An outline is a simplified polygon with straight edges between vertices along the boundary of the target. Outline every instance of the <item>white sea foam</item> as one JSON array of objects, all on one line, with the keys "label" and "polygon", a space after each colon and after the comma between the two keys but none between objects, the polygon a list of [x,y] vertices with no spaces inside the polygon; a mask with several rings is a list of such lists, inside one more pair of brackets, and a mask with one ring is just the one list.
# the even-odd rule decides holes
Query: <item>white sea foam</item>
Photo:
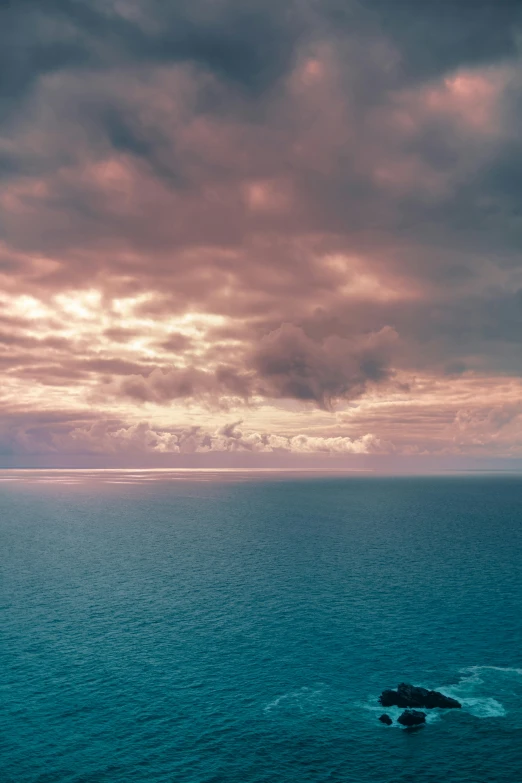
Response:
[{"label": "white sea foam", "polygon": [[322,698],[324,691],[324,687],[312,688],[306,686],[299,689],[283,694],[267,704],[262,710],[267,714],[280,710],[305,713],[303,712],[315,711],[322,706]]},{"label": "white sea foam", "polygon": [[487,671],[498,672],[503,673],[509,675],[517,675],[517,677],[522,677],[522,668],[507,667],[503,667],[487,665],[480,666],[476,666],[466,667],[458,671],[463,674],[467,673],[471,673],[473,675],[481,671]]},{"label": "white sea foam", "polygon": [[475,717],[482,718],[495,718],[507,716],[508,711],[502,702],[487,693],[495,692],[495,696],[506,697],[521,695],[513,691],[522,687],[522,669],[514,667],[504,667],[488,665],[476,665],[462,668],[458,671],[462,676],[457,684],[442,688],[442,692],[460,701],[464,710]]},{"label": "white sea foam", "polygon": [[501,703],[492,697],[481,697],[476,698],[461,698],[462,707],[465,711],[477,718],[486,718],[503,717],[508,713]]}]

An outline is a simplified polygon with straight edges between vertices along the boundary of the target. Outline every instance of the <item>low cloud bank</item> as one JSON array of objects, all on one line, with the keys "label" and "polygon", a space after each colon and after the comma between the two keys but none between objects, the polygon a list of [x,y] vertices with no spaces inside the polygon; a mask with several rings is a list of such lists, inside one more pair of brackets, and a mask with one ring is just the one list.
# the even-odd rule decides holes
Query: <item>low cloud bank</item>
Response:
[{"label": "low cloud bank", "polygon": [[354,439],[347,437],[321,437],[302,434],[287,436],[242,429],[241,422],[228,423],[212,432],[196,427],[174,430],[155,427],[146,422],[129,425],[114,421],[99,421],[78,426],[71,424],[59,424],[44,426],[17,426],[3,431],[3,454],[102,454],[106,455],[129,454],[139,455],[162,454],[195,454],[241,452],[264,453],[317,454],[330,455],[383,453],[391,448],[391,444],[382,442],[370,433]]}]

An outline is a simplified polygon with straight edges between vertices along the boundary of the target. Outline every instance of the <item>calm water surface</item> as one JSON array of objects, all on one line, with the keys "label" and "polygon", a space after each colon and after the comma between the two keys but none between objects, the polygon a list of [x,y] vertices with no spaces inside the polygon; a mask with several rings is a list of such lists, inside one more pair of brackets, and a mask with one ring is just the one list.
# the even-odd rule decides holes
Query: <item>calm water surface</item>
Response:
[{"label": "calm water surface", "polygon": [[[388,478],[334,478],[237,474],[19,472],[0,473],[0,783],[319,783],[334,781],[349,783],[517,783],[522,780],[522,479],[510,477]],[[462,700],[465,709],[431,715],[429,724],[414,733],[379,724],[377,695],[402,680],[437,688]]]}]

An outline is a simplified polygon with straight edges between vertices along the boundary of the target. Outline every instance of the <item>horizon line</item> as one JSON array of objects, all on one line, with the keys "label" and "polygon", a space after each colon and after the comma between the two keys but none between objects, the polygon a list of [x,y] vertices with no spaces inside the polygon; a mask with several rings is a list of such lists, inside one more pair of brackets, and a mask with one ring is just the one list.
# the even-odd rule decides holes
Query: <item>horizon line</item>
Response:
[{"label": "horizon line", "polygon": [[199,468],[201,467],[141,468],[116,467],[106,468],[82,467],[26,467],[0,466],[0,472],[42,473],[47,472],[122,473],[229,473],[278,473],[349,474],[371,474],[377,476],[388,476],[392,475],[403,476],[436,475],[472,473],[486,473],[522,475],[522,468],[436,468],[432,470],[382,470],[371,468],[351,468],[269,467]]}]

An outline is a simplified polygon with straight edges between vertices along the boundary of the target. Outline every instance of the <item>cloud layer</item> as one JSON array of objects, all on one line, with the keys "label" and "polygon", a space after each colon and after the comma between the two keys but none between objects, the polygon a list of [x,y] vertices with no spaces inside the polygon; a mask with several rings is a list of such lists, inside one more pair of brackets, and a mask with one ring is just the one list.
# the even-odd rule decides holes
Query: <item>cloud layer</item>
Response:
[{"label": "cloud layer", "polygon": [[[522,283],[520,202],[522,90],[520,2],[486,0],[439,4],[378,0],[280,3],[196,0],[189,4],[139,0],[23,2],[0,5],[0,340],[2,447],[5,455],[51,454],[57,460],[82,453],[111,455],[183,452],[182,443],[192,443],[195,453],[245,451],[329,454],[461,454],[516,457],[522,447],[518,409],[521,369]],[[230,421],[244,421],[224,435]]]}]

